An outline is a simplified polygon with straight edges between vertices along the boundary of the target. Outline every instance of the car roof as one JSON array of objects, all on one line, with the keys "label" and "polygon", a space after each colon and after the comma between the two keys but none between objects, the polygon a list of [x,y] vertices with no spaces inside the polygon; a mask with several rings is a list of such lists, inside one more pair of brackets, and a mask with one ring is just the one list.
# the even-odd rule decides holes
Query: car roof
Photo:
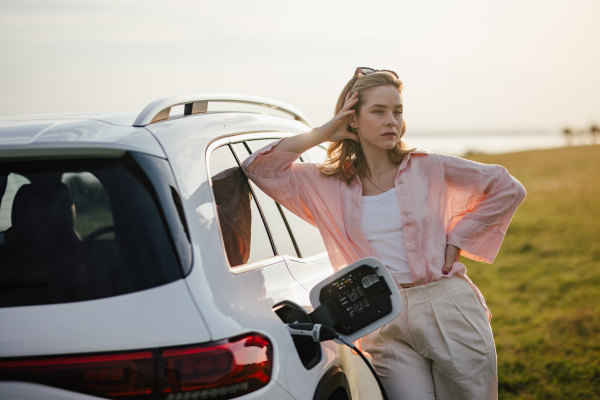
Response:
[{"label": "car roof", "polygon": [[114,124],[93,118],[92,116],[58,115],[54,116],[37,116],[0,118],[0,158],[6,158],[36,156],[117,156],[122,155],[126,151],[138,151],[165,158],[165,154],[157,140],[144,128]]},{"label": "car roof", "polygon": [[[56,114],[31,115],[0,118],[0,158],[8,158],[32,156],[119,156],[128,151],[137,151],[164,158],[170,153],[169,149],[174,143],[174,135],[178,137],[178,142],[183,137],[193,136],[197,140],[207,143],[216,138],[234,135],[245,132],[278,131],[297,133],[310,129],[310,124],[305,116],[292,106],[273,100],[250,96],[214,94],[202,94],[198,95],[174,96],[156,100],[140,111]],[[208,101],[240,103],[247,103],[284,111],[294,117],[293,119],[256,112],[225,111],[211,112],[206,111]],[[186,114],[175,116],[169,116],[170,108],[178,105],[186,105]]]}]

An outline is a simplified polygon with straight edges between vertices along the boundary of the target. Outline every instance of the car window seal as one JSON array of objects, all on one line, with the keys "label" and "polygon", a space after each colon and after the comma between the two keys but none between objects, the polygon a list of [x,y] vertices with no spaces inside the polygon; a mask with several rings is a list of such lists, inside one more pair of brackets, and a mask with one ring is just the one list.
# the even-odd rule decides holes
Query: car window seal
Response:
[{"label": "car window seal", "polygon": [[[282,218],[287,230],[290,237],[297,256],[300,258],[302,258],[301,252],[288,221],[282,209],[280,204],[277,202],[275,202],[276,205]],[[244,141],[242,142],[247,151],[251,154],[253,154],[253,153],[247,142],[248,141]]]},{"label": "car window seal", "polygon": [[[267,232],[268,237],[275,255],[279,255],[276,246],[273,236],[266,220],[266,218],[252,186],[249,182],[247,182],[258,209],[264,225]],[[246,178],[247,181],[248,179],[247,177],[241,168],[241,163],[239,158],[232,145],[227,145],[231,150],[238,165],[242,173]]]}]

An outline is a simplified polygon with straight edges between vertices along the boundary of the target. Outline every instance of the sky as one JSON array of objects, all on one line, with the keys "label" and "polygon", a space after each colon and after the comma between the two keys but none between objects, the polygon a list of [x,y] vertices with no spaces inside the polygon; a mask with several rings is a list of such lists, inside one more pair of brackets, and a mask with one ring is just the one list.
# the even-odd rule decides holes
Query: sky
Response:
[{"label": "sky", "polygon": [[190,0],[0,0],[0,116],[69,112],[140,110],[153,100],[170,95],[198,93],[237,93],[268,97],[289,103],[303,111],[317,126],[330,120],[337,97],[357,66],[395,70],[404,83],[405,118],[410,131],[513,131],[558,130],[564,127],[583,128],[600,120],[600,0],[394,0],[364,1],[220,0],[216,1]]}]

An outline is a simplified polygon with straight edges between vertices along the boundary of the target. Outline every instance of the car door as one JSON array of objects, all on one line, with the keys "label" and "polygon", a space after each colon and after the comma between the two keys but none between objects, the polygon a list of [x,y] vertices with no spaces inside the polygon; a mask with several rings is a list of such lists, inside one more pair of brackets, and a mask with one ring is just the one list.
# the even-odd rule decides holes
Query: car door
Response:
[{"label": "car door", "polygon": [[[319,282],[331,275],[334,271],[328,258],[324,243],[318,229],[283,207],[277,204],[283,219],[290,232],[294,245],[294,252],[290,251],[283,253],[292,276],[305,288],[309,291]],[[312,162],[317,163],[325,161],[326,150],[320,145],[303,154],[296,162]],[[252,152],[256,151],[273,141],[273,138],[265,137],[254,137],[246,140],[245,144],[248,150]]]}]

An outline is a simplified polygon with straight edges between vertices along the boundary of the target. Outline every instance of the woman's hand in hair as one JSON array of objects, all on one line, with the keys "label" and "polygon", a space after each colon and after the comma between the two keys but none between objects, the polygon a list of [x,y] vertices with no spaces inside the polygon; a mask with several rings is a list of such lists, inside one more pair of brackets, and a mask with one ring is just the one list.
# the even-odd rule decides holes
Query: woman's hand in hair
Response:
[{"label": "woman's hand in hair", "polygon": [[324,142],[330,141],[331,142],[337,142],[346,139],[350,139],[360,143],[360,140],[357,134],[349,131],[348,129],[349,123],[349,115],[350,115],[356,112],[352,108],[358,101],[358,92],[347,93],[343,108],[340,111],[334,118],[322,126],[314,129],[313,132]]},{"label": "woman's hand in hair", "polygon": [[345,139],[351,139],[360,142],[357,134],[348,131],[348,116],[355,112],[350,108],[355,105],[358,100],[358,95],[356,91],[353,95],[348,94],[343,108],[332,120],[322,126],[305,133],[288,137],[271,149],[271,152],[287,151],[288,152],[303,153],[309,149],[322,143],[330,141],[339,141]]},{"label": "woman's hand in hair", "polygon": [[452,245],[447,244],[445,252],[445,262],[444,266],[442,270],[443,275],[447,275],[451,271],[453,262],[456,262],[460,260],[460,249]]}]

